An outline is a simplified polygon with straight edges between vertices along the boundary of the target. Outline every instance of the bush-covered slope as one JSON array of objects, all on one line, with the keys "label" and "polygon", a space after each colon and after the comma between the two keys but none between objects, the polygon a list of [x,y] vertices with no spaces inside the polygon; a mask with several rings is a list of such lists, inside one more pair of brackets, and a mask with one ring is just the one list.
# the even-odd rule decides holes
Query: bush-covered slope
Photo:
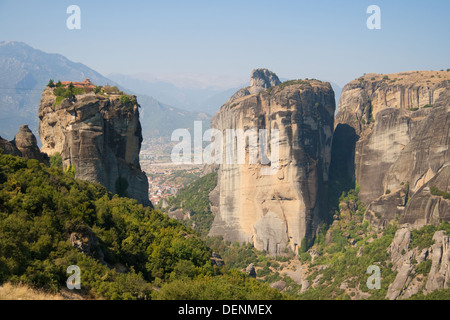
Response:
[{"label": "bush-covered slope", "polygon": [[[250,278],[243,282],[236,281],[242,274],[229,273],[211,265],[209,249],[189,228],[159,212],[140,205],[134,200],[112,196],[102,186],[74,179],[71,174],[55,167],[49,168],[35,160],[31,160],[0,154],[0,284],[6,282],[18,282],[56,292],[66,285],[68,266],[77,265],[81,271],[81,285],[83,293],[88,297],[114,299],[145,299],[156,298],[166,299],[175,298],[219,298],[236,299],[255,298],[254,290],[266,292],[268,296],[260,294],[256,297],[267,298],[282,297],[277,291]],[[170,294],[174,280],[180,281],[191,288],[190,295]],[[201,284],[211,278],[218,284],[205,293],[200,294]],[[221,282],[239,285],[235,293],[219,291]]]},{"label": "bush-covered slope", "polygon": [[175,197],[168,198],[168,209],[178,209],[184,211],[190,211],[192,214],[190,219],[182,221],[184,224],[192,228],[199,233],[202,237],[206,237],[210,229],[214,219],[214,216],[211,211],[209,195],[216,186],[217,184],[217,172],[211,172],[190,184]]}]

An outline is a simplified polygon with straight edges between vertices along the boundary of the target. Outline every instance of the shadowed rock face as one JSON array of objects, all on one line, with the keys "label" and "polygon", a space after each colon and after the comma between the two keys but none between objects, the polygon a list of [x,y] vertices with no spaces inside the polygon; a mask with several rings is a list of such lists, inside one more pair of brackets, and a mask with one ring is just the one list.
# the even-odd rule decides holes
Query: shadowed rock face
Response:
[{"label": "shadowed rock face", "polygon": [[[211,127],[219,130],[225,138],[227,129],[257,130],[266,129],[269,137],[275,129],[279,130],[279,165],[273,175],[265,175],[261,171],[271,165],[249,164],[250,145],[246,145],[245,152],[246,164],[224,163],[219,166],[218,185],[211,198],[217,211],[210,235],[221,235],[227,240],[252,243],[259,250],[266,251],[273,255],[283,253],[287,249],[297,253],[297,248],[305,237],[311,240],[324,218],[324,183],[328,178],[328,170],[330,162],[334,112],[335,108],[334,94],[330,84],[315,80],[307,81],[293,81],[273,87],[272,84],[280,84],[277,76],[268,70],[262,71],[257,69],[252,73],[252,82],[253,86],[239,90],[219,111],[212,119]],[[226,153],[224,142],[223,154]]]},{"label": "shadowed rock face", "polygon": [[[349,83],[342,92],[338,113],[336,117],[336,129],[333,141],[354,141],[348,149],[352,151],[340,155],[348,168],[354,167],[353,177],[360,185],[360,197],[368,206],[366,217],[374,223],[382,225],[398,216],[401,223],[407,222],[415,226],[438,223],[440,219],[450,220],[450,202],[442,197],[431,195],[430,187],[438,187],[440,191],[449,192],[449,147],[450,125],[450,72],[419,71],[393,74],[387,76],[370,74]],[[341,152],[333,149],[333,154]]]},{"label": "shadowed rock face", "polygon": [[5,154],[9,154],[15,156],[22,156],[22,154],[21,153],[13,143],[4,139],[1,136],[0,138],[0,149],[2,149]]},{"label": "shadowed rock face", "polygon": [[56,100],[52,89],[47,88],[43,93],[39,110],[40,125],[39,129],[42,146],[42,151],[50,155],[57,153],[61,155],[64,167],[74,166],[76,171],[76,178],[92,182],[100,183],[113,193],[130,197],[136,199],[144,205],[151,205],[148,195],[148,181],[145,173],[140,170],[139,156],[142,140],[141,128],[139,117],[138,105],[123,104],[119,95],[106,97],[93,94],[80,95],[76,97],[75,101],[65,100],[58,106],[54,106]]}]

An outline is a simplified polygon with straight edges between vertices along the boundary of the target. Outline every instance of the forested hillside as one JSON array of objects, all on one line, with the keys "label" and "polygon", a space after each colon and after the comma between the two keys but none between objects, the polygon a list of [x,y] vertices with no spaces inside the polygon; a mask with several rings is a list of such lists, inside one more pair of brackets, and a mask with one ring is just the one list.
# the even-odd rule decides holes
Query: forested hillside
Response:
[{"label": "forested hillside", "polygon": [[74,179],[73,172],[65,172],[59,167],[49,167],[35,160],[29,160],[0,153],[0,282],[21,283],[55,292],[66,286],[67,268],[73,264],[81,269],[81,291],[86,298],[127,299],[171,299],[175,298],[230,299],[271,299],[282,298],[279,292],[239,272],[213,266],[210,251],[192,230],[157,210],[145,208],[134,200],[113,196],[102,186]]}]

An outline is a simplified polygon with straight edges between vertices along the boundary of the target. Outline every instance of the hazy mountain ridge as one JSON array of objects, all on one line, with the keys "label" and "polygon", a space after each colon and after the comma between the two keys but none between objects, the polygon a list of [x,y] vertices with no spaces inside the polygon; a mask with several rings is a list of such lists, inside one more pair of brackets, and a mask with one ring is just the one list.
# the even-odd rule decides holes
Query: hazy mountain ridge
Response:
[{"label": "hazy mountain ridge", "polygon": [[[204,112],[212,117],[229,98],[239,90],[250,85],[248,81],[244,82],[237,86],[231,81],[227,89],[223,85],[219,87],[212,84],[209,87],[198,83],[193,83],[189,86],[188,80],[183,87],[181,83],[174,80],[171,82],[155,77],[151,79],[145,79],[140,75],[109,74],[108,77],[123,86],[126,86],[133,89],[136,94],[141,94],[151,96],[165,104],[178,107],[189,111]],[[330,82],[335,94],[336,101],[339,101],[342,88],[335,83]],[[291,80],[286,78],[280,78],[280,81],[283,82]]]},{"label": "hazy mountain ridge", "polygon": [[80,63],[73,62],[61,55],[57,54],[50,54],[33,48],[22,42],[9,41],[11,42],[0,42],[0,135],[8,139],[11,139],[19,127],[24,124],[28,124],[30,128],[33,132],[37,132],[38,123],[37,112],[41,94],[50,79],[61,80],[81,81],[88,78],[98,85],[114,84],[111,80],[107,79],[97,72]]},{"label": "hazy mountain ridge", "polygon": [[193,87],[197,84],[187,87],[182,87],[178,86],[173,83],[157,79],[149,80],[143,79],[138,76],[118,74],[112,74],[107,76],[123,86],[126,85],[138,93],[151,96],[160,101],[166,104],[178,107],[189,111],[204,112],[212,116],[218,111],[221,105],[225,103],[228,99],[239,87],[234,87],[227,89],[212,86],[204,87]]},{"label": "hazy mountain ridge", "polygon": [[[123,91],[132,93],[137,92],[136,88],[129,86],[121,86],[112,80],[105,77],[94,70],[81,63],[73,62],[61,55],[46,53],[21,42],[9,41],[11,42],[0,42],[0,136],[9,140],[12,139],[21,125],[28,124],[31,130],[37,134],[39,120],[37,116],[41,94],[50,79],[65,81],[82,81],[87,78],[97,85],[119,85]],[[208,116],[194,112],[188,112],[162,103],[151,97],[139,95],[142,115],[141,119],[144,129],[144,134],[159,135],[165,135],[170,137],[171,132],[178,128],[192,127],[194,120],[209,120]]]}]

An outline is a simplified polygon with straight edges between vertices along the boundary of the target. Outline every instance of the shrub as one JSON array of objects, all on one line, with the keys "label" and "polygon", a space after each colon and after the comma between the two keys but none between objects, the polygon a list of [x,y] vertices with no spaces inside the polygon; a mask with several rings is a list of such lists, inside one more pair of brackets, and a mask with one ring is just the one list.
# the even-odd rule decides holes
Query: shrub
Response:
[{"label": "shrub", "polygon": [[57,86],[55,90],[54,91],[54,95],[58,97],[62,97],[66,91],[66,89],[65,88],[61,86]]},{"label": "shrub", "polygon": [[112,86],[112,87],[109,85],[105,85],[107,86],[103,87],[103,91],[108,94],[118,94],[123,95],[124,93],[122,91],[121,92],[117,86]]},{"label": "shrub", "polygon": [[433,237],[435,232],[437,229],[437,227],[431,225],[427,225],[418,230],[412,230],[411,233],[411,237],[412,239],[410,244],[410,248],[419,248],[419,250],[432,246],[434,243]]},{"label": "shrub", "polygon": [[439,190],[436,186],[434,186],[430,188],[430,191],[432,195],[443,197],[445,199],[450,200],[450,193]]},{"label": "shrub", "polygon": [[62,159],[60,154],[58,153],[57,153],[52,156],[50,156],[49,162],[51,167],[60,168],[62,169]]},{"label": "shrub", "polygon": [[125,105],[129,105],[131,103],[131,99],[126,95],[122,95],[120,99],[122,104]]},{"label": "shrub", "polygon": [[47,85],[47,87],[52,88],[56,87],[55,86],[54,81],[51,79],[50,79]]},{"label": "shrub", "polygon": [[62,96],[57,96],[55,102],[54,106],[57,106],[61,104],[63,100],[64,100],[66,99]]},{"label": "shrub", "polygon": [[73,89],[67,89],[64,93],[62,97],[67,99],[71,99],[75,96],[74,95]]},{"label": "shrub", "polygon": [[72,176],[73,177],[75,177],[76,173],[76,171],[75,166],[71,165],[70,165],[65,169],[65,173],[66,173]]},{"label": "shrub", "polygon": [[257,275],[259,277],[264,277],[270,274],[271,272],[270,268],[267,266],[266,266],[262,269],[258,270]]},{"label": "shrub", "polygon": [[416,272],[419,274],[423,274],[425,275],[429,273],[431,269],[432,265],[432,260],[425,260],[418,264],[416,268]]},{"label": "shrub", "polygon": [[163,285],[159,291],[153,291],[152,298],[156,300],[262,300],[278,300],[282,298],[281,294],[278,290],[271,288],[266,284],[261,284],[256,280],[243,275],[233,270],[224,275],[216,277],[207,276],[203,276],[187,280],[176,280],[170,283]]}]

